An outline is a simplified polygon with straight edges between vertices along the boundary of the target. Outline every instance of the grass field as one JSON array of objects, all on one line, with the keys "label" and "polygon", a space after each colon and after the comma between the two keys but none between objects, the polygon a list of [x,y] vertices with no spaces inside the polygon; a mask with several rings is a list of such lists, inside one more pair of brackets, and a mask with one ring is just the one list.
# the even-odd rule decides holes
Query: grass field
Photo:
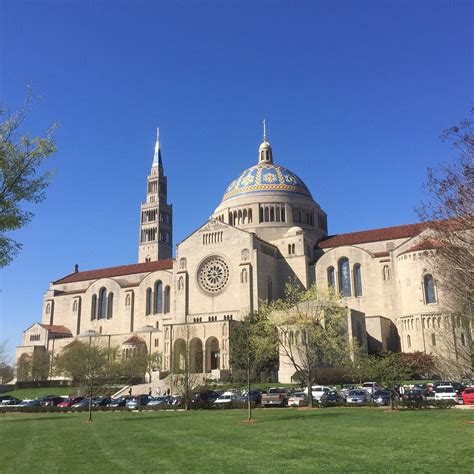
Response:
[{"label": "grass field", "polygon": [[1,393],[0,395],[10,395],[16,397],[20,399],[34,399],[49,395],[56,395],[60,396],[67,395],[75,396],[79,390],[77,387],[66,386],[62,387],[36,388],[22,389],[18,389],[7,392]]},{"label": "grass field", "polygon": [[2,472],[138,472],[165,470],[173,472],[335,472],[473,472],[474,425],[464,422],[474,419],[474,410],[437,410],[394,412],[370,408],[334,408],[314,410],[271,409],[255,411],[256,424],[242,424],[246,411],[236,410],[178,412],[100,412],[94,414],[94,424],[85,423],[87,414],[22,414],[0,415],[0,455]]}]

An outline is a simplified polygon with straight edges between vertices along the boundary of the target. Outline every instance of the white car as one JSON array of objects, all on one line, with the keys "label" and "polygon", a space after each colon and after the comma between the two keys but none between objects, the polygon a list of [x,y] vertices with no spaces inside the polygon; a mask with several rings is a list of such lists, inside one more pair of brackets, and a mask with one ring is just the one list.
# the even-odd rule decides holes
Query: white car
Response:
[{"label": "white car", "polygon": [[288,400],[288,406],[298,406],[296,407],[302,406],[306,406],[308,403],[308,395],[304,392],[298,392],[291,395]]},{"label": "white car", "polygon": [[238,400],[238,396],[234,393],[228,392],[226,392],[223,394],[214,401],[214,404],[218,407],[223,408],[231,406],[233,402],[237,401]]},{"label": "white car", "polygon": [[330,387],[324,386],[313,386],[311,387],[312,391],[312,396],[314,400],[319,401],[324,393],[329,392],[333,391],[332,390]]},{"label": "white car", "polygon": [[437,400],[452,400],[456,403],[459,403],[459,400],[458,395],[454,387],[450,386],[443,386],[445,385],[436,387],[434,399]]},{"label": "white car", "polygon": [[382,387],[376,382],[366,382],[362,384],[362,388],[372,395],[375,391],[382,389]]}]

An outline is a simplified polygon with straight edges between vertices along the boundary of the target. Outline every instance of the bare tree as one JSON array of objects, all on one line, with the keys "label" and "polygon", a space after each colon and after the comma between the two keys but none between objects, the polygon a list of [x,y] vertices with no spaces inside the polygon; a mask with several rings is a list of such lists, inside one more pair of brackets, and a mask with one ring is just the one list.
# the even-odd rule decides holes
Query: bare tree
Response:
[{"label": "bare tree", "polygon": [[286,358],[307,384],[308,391],[309,407],[313,406],[312,388],[316,369],[320,367],[344,365],[349,360],[351,343],[347,336],[347,308],[342,305],[342,299],[330,289],[324,290],[319,289],[314,285],[307,290],[303,289],[295,281],[286,285],[285,299],[271,304],[270,313],[270,320],[277,329],[280,352],[280,367],[282,363],[282,358]]},{"label": "bare tree", "polygon": [[474,360],[473,332],[473,292],[474,270],[473,228],[474,220],[474,127],[472,119],[474,109],[471,109],[471,116],[459,124],[444,131],[440,138],[450,143],[454,151],[453,160],[435,169],[429,169],[426,187],[429,199],[419,207],[418,212],[421,219],[427,222],[430,229],[424,243],[432,249],[428,262],[435,272],[437,285],[443,292],[443,307],[453,316],[446,339],[451,341],[450,345],[455,346],[456,332],[457,321],[461,321],[464,340],[460,347],[450,347],[458,353],[464,349],[466,353],[464,357],[470,360],[471,372]]}]

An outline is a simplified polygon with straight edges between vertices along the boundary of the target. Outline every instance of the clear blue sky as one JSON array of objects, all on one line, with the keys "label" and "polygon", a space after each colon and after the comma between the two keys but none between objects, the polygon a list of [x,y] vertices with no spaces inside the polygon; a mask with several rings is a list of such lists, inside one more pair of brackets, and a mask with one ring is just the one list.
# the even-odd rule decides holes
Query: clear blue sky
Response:
[{"label": "clear blue sky", "polygon": [[151,166],[156,127],[161,126],[164,163],[169,180],[169,197],[174,207],[174,241],[179,242],[207,219],[219,202],[227,185],[241,170],[255,164],[261,136],[261,119],[266,118],[275,161],[288,167],[302,177],[328,216],[331,234],[415,222],[414,206],[422,199],[426,168],[453,156],[449,147],[439,141],[440,131],[466,117],[472,98],[472,9],[469,1],[216,1],[34,1],[0,1],[0,96],[12,109],[20,104],[30,81],[44,99],[29,118],[25,128],[37,134],[53,122],[61,124],[56,134],[58,152],[49,164],[58,171],[45,202],[35,208],[36,217],[28,227],[11,235],[25,245],[16,261],[2,273],[0,340],[9,339],[11,349],[20,342],[21,331],[41,317],[42,296],[49,282],[71,272],[76,262],[83,270],[136,262],[137,256],[139,205],[145,194],[145,178]]}]

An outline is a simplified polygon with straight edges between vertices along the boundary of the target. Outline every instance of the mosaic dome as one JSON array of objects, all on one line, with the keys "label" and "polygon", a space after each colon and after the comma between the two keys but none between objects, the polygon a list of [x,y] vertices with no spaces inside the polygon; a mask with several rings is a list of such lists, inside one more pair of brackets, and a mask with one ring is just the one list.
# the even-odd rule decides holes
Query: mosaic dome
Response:
[{"label": "mosaic dome", "polygon": [[261,192],[276,192],[280,193],[283,192],[301,195],[312,198],[311,194],[303,181],[293,172],[282,166],[275,165],[272,163],[261,163],[243,171],[238,178],[231,182],[224,195],[222,201],[225,201],[238,196]]}]

